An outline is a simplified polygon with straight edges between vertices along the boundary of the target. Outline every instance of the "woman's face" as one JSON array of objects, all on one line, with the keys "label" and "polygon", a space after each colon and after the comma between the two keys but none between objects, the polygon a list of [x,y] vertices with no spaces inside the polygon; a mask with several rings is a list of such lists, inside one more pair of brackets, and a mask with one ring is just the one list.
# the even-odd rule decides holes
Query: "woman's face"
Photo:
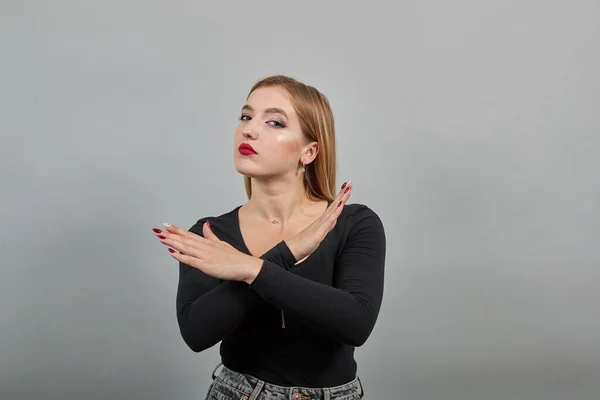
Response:
[{"label": "woman's face", "polygon": [[[291,173],[295,174],[299,166],[299,162],[307,163],[309,159],[302,159],[306,144],[300,126],[298,117],[289,100],[288,92],[284,88],[271,86],[258,88],[251,93],[241,111],[240,122],[235,132],[234,143],[234,160],[236,169],[239,173],[251,177],[271,178]],[[250,145],[251,149],[242,150],[244,145]]]}]

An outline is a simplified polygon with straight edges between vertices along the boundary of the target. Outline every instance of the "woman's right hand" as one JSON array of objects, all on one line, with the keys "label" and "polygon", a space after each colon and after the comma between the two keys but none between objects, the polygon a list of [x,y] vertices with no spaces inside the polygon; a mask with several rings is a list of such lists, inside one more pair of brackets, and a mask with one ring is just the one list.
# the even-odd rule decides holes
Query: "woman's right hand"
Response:
[{"label": "woman's right hand", "polygon": [[338,218],[342,211],[344,205],[350,196],[353,184],[349,181],[343,185],[338,194],[332,203],[321,216],[302,231],[292,238],[284,241],[294,256],[297,262],[301,261],[312,253],[319,245],[325,237],[335,226]]}]

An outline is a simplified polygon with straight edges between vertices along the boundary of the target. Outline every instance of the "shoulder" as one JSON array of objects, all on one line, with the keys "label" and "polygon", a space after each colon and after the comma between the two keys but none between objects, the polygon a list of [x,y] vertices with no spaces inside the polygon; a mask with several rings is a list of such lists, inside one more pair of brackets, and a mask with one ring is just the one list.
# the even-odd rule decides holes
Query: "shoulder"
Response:
[{"label": "shoulder", "polygon": [[213,229],[218,228],[219,230],[228,231],[235,229],[237,222],[237,211],[242,206],[238,206],[233,209],[220,215],[206,216],[199,218],[197,221],[189,230],[190,231],[200,235],[202,235],[202,228],[204,224],[208,221],[210,221],[211,227]]},{"label": "shoulder", "polygon": [[356,203],[345,205],[340,217],[341,218],[347,221],[348,225],[351,226],[361,222],[368,222],[383,226],[383,223],[379,215],[370,207],[364,204]]},{"label": "shoulder", "polygon": [[345,205],[336,225],[341,231],[342,229],[341,236],[347,239],[359,235],[365,235],[378,236],[380,239],[385,240],[385,233],[383,221],[378,214],[370,207],[364,204],[355,203]]},{"label": "shoulder", "polygon": [[337,256],[340,257],[344,254],[362,255],[369,254],[381,259],[385,258],[386,248],[386,236],[382,220],[378,214],[370,207],[364,204],[355,203],[345,205],[343,210],[334,229],[338,232],[336,236],[339,241]]}]

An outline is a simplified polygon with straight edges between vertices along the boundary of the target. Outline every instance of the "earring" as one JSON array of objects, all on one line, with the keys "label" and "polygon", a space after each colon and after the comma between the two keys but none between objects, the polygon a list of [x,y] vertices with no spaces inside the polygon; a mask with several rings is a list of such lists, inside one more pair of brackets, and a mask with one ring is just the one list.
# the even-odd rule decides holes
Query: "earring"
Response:
[{"label": "earring", "polygon": [[301,172],[305,173],[304,172],[306,171],[304,163],[301,170]]}]

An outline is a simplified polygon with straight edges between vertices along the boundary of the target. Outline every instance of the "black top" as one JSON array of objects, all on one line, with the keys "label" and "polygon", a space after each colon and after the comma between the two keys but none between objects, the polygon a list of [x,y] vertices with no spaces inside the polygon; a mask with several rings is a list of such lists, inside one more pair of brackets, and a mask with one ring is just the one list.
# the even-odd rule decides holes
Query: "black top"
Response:
[{"label": "black top", "polygon": [[[222,341],[220,349],[223,364],[232,370],[252,375],[267,382],[284,386],[329,387],[341,385],[355,379],[357,367],[354,357],[354,348],[365,343],[375,324],[381,305],[383,293],[386,243],[383,225],[377,214],[364,204],[346,204],[334,228],[308,258],[297,265],[294,256],[283,240],[259,258],[264,260],[262,268],[255,280],[249,285],[244,282],[220,280],[209,276],[197,269],[181,263],[176,303],[178,322],[183,339],[193,351],[200,352]],[[220,240],[226,241],[243,253],[250,254],[241,235],[238,217],[239,206],[222,216],[202,218],[188,230],[202,236],[202,226],[206,220],[210,220],[212,230]]]}]

